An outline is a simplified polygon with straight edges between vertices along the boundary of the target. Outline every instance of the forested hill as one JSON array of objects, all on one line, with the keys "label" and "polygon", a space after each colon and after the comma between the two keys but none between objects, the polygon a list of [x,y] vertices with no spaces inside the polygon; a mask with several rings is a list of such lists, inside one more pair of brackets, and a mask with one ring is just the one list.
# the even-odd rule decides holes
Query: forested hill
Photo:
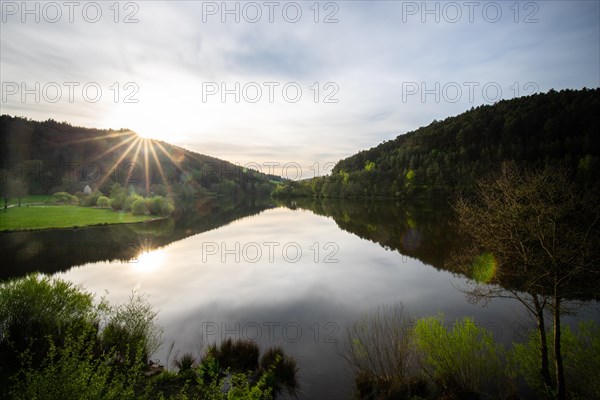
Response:
[{"label": "forested hill", "polygon": [[264,193],[269,194],[272,188],[270,181],[273,177],[215,158],[193,152],[156,140],[143,139],[130,130],[104,130],[83,128],[50,120],[39,122],[3,114],[0,118],[0,161],[2,170],[26,183],[28,194],[49,194],[62,191],[73,193],[80,191],[87,185],[106,194],[115,182],[134,189],[139,193],[151,192],[162,195],[168,190],[180,195],[192,198],[210,192],[227,195]]},{"label": "forested hill", "polygon": [[564,165],[573,171],[579,183],[586,185],[598,184],[600,173],[600,89],[554,91],[503,101],[492,105],[480,106],[456,116],[437,121],[340,161],[335,166],[331,176],[307,182],[290,184],[293,193],[302,195],[347,197],[374,196],[403,196],[418,193],[445,193],[458,187],[469,188],[475,180],[499,168],[503,162],[512,160],[521,165],[535,167]]}]

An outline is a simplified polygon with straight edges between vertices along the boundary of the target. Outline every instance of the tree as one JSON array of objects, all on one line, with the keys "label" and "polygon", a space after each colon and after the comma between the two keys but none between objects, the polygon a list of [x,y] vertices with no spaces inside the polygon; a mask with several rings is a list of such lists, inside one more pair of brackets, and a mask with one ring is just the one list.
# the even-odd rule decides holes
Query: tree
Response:
[{"label": "tree", "polygon": [[[536,318],[540,337],[541,374],[549,393],[556,393],[556,399],[566,399],[565,381],[561,348],[561,302],[565,297],[574,298],[582,296],[586,282],[594,281],[600,272],[599,266],[600,258],[600,208],[597,193],[579,192],[568,173],[563,170],[548,169],[536,172],[530,172],[511,165],[504,165],[501,173],[478,184],[475,199],[460,197],[455,204],[461,230],[471,245],[455,258],[473,274],[478,275],[485,285],[477,285],[468,292],[476,300],[488,300],[494,297],[510,297],[518,299]],[[544,312],[548,307],[553,317],[553,352],[556,375],[553,383],[548,366],[549,361]],[[486,285],[494,282],[502,287]]]},{"label": "tree", "polygon": [[7,209],[7,205],[9,197],[10,197],[8,183],[9,172],[5,169],[1,169],[0,172],[0,196],[4,201],[4,209]]},{"label": "tree", "polygon": [[0,196],[4,201],[4,208],[6,209],[8,205],[8,200],[12,197],[18,198],[18,202],[19,208],[21,205],[21,198],[27,195],[28,191],[26,182],[22,179],[20,179],[8,170],[2,169],[0,172]]},{"label": "tree", "polygon": [[10,178],[8,182],[10,196],[18,198],[18,206],[21,207],[21,199],[26,196],[27,196],[28,192],[28,188],[27,184],[24,180],[16,178]]},{"label": "tree", "polygon": [[119,183],[115,183],[110,190],[110,206],[115,210],[121,210],[124,206],[127,199],[127,195],[125,190]]}]

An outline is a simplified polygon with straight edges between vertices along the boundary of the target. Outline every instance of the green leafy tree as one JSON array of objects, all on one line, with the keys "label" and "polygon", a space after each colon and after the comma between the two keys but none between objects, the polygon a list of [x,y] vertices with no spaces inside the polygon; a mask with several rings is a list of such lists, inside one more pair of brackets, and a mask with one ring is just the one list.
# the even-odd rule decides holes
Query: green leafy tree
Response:
[{"label": "green leafy tree", "polygon": [[126,191],[119,183],[115,183],[110,190],[110,206],[115,210],[122,210],[125,205],[127,199],[127,195]]},{"label": "green leafy tree", "polygon": [[0,198],[2,198],[4,202],[4,209],[7,209],[8,203],[8,201],[10,197],[10,192],[8,182],[9,175],[10,175],[8,170],[4,169],[0,169]]},{"label": "green leafy tree", "polygon": [[26,196],[27,196],[28,192],[28,187],[26,181],[19,178],[13,177],[8,179],[8,190],[11,197],[16,197],[18,200],[18,206],[21,207],[21,199]]}]

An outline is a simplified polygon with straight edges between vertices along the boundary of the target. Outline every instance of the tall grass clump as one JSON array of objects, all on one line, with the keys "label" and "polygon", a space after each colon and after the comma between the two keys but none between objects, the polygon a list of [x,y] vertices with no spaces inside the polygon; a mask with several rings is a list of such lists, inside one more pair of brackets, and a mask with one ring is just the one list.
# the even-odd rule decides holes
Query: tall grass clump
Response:
[{"label": "tall grass clump", "polygon": [[412,331],[415,319],[406,312],[401,304],[396,304],[392,306],[382,306],[364,316],[347,327],[341,351],[343,356],[355,372],[355,398],[387,398],[408,399],[418,395],[424,395],[426,383],[421,379],[417,357],[413,344]]}]

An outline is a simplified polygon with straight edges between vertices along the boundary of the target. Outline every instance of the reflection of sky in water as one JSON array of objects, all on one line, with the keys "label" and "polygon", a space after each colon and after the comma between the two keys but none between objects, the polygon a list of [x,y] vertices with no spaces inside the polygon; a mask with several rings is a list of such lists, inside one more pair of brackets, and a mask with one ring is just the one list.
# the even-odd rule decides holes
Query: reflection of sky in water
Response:
[{"label": "reflection of sky in water", "polygon": [[[164,345],[156,356],[164,363],[169,345],[174,341],[176,350],[201,354],[203,340],[211,343],[224,337],[239,338],[257,338],[263,347],[272,344],[281,345],[299,361],[305,398],[347,398],[350,384],[348,369],[338,354],[335,341],[342,338],[346,324],[380,305],[402,302],[408,311],[417,316],[432,315],[443,312],[449,322],[467,314],[496,332],[501,341],[513,340],[512,324],[518,321],[525,323],[522,307],[514,301],[495,300],[486,307],[469,304],[459,289],[465,286],[461,278],[445,271],[439,271],[412,258],[384,249],[378,245],[339,229],[333,220],[304,211],[280,208],[266,211],[260,215],[242,219],[224,227],[175,242],[162,249],[140,255],[135,263],[98,263],[76,268],[62,275],[101,295],[108,291],[111,302],[125,301],[134,288],[147,295],[159,311],[159,323],[164,329]],[[417,247],[423,238],[417,228],[410,228],[402,240]],[[301,250],[301,257],[295,262],[297,248]]]}]

